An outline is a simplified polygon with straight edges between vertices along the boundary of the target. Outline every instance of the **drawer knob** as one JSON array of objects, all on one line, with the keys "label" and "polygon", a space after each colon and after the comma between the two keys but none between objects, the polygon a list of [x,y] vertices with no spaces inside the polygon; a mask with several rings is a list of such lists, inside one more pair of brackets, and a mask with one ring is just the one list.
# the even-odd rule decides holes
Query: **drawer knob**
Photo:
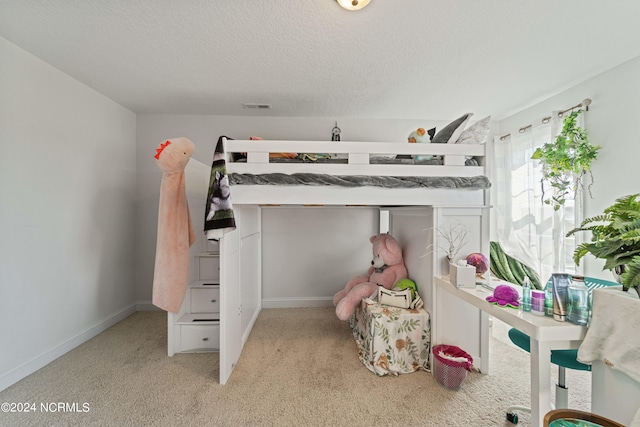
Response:
[{"label": "drawer knob", "polygon": [[218,301],[216,299],[212,299],[211,301],[212,303],[216,303]]},{"label": "drawer knob", "polygon": [[208,341],[210,339],[206,337],[201,340],[205,341]]}]

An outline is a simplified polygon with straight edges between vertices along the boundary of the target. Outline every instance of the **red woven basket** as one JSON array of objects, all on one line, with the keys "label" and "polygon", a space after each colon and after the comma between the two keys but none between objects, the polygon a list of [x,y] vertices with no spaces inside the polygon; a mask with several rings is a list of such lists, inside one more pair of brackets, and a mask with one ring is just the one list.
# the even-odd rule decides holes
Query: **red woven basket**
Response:
[{"label": "red woven basket", "polygon": [[[468,372],[472,370],[473,360],[471,356],[458,347],[446,345],[438,345],[433,347],[433,353],[435,361],[434,368],[436,378],[439,384],[449,389],[458,390],[466,377]],[[440,352],[450,357],[459,358],[464,358],[464,360],[452,360],[446,357],[441,357]]]}]

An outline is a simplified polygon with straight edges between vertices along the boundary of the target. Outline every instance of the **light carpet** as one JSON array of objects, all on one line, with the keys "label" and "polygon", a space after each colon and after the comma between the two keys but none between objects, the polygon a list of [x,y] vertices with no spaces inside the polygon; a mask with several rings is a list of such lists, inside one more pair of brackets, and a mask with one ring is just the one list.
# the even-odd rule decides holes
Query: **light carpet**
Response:
[{"label": "light carpet", "polygon": [[[435,426],[511,426],[505,419],[505,409],[511,404],[529,404],[529,355],[508,342],[506,325],[494,320],[491,344],[492,374],[470,373],[458,391],[449,390],[439,385],[430,373],[420,371],[395,377],[378,377],[365,368],[358,359],[356,345],[347,322],[338,321],[331,307],[317,308],[271,309],[262,310],[229,382],[222,387],[218,382],[218,353],[166,355],[166,314],[162,312],[138,312],[0,393],[0,402],[36,404],[35,411],[27,413],[0,413],[0,425],[5,426]],[[570,385],[570,406],[575,409],[590,410],[590,376],[588,372],[567,371],[567,381]],[[518,426],[530,426],[530,415],[523,414]],[[54,411],[42,410],[42,404]]]}]

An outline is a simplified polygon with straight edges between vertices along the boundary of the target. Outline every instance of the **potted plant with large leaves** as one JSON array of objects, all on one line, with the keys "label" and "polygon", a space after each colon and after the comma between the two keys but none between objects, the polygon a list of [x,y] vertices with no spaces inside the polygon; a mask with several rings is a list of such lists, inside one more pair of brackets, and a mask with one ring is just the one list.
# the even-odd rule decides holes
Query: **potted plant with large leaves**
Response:
[{"label": "potted plant with large leaves", "polygon": [[580,244],[574,252],[574,261],[578,264],[585,255],[590,254],[597,258],[605,260],[605,264],[603,268],[611,270],[616,278],[623,286],[624,291],[633,287],[640,297],[640,194],[634,194],[616,199],[614,204],[604,210],[603,214],[584,219],[579,227],[575,228],[567,233],[568,237],[580,231],[591,231],[593,240]]},{"label": "potted plant with large leaves", "polygon": [[[586,131],[578,124],[578,116],[583,110],[572,111],[564,120],[562,130],[554,140],[545,144],[534,151],[532,159],[540,161],[542,166],[542,177],[541,181],[543,202],[552,206],[557,211],[564,206],[567,198],[575,198],[582,188],[582,177],[591,171],[591,164],[597,157],[597,152],[602,147],[593,145],[589,141]],[[548,193],[549,185],[552,191]]]}]

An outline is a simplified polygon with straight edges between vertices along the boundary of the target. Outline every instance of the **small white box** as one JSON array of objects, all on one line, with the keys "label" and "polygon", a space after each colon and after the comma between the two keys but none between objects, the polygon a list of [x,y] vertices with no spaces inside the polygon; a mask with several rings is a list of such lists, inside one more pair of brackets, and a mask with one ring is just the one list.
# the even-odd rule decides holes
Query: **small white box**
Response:
[{"label": "small white box", "polygon": [[462,266],[451,263],[450,266],[450,280],[452,284],[458,288],[475,288],[476,276],[476,270],[475,266],[468,266],[470,265]]}]

